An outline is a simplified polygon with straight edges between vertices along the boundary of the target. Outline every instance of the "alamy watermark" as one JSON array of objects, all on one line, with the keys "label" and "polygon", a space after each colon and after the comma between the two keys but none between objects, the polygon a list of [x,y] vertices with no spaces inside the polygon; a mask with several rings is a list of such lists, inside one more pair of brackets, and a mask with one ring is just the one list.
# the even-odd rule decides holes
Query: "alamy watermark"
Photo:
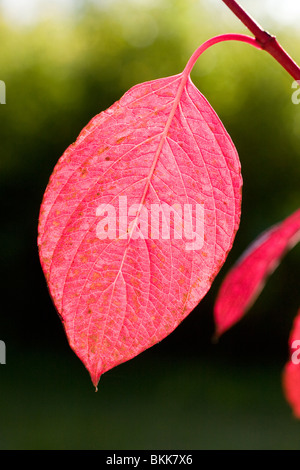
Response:
[{"label": "alamy watermark", "polygon": [[292,94],[292,103],[296,105],[300,103],[300,80],[299,80],[292,82],[292,88],[297,90]]},{"label": "alamy watermark", "polygon": [[0,104],[6,104],[6,86],[4,81],[0,80]]},{"label": "alamy watermark", "polygon": [[4,341],[0,340],[0,364],[6,364],[6,346]]},{"label": "alamy watermark", "polygon": [[172,238],[176,240],[185,240],[185,250],[199,250],[203,247],[204,241],[204,208],[202,204],[182,204],[176,203],[171,206],[166,203],[156,204],[150,204],[150,209],[142,204],[133,204],[128,207],[127,196],[119,196],[118,201],[116,205],[108,204],[100,204],[96,210],[96,216],[102,217],[98,223],[96,229],[96,234],[99,239],[138,239],[169,240]]},{"label": "alamy watermark", "polygon": [[296,365],[300,364],[300,340],[294,340],[291,346],[291,349],[296,350],[292,353],[291,358],[291,362]]}]

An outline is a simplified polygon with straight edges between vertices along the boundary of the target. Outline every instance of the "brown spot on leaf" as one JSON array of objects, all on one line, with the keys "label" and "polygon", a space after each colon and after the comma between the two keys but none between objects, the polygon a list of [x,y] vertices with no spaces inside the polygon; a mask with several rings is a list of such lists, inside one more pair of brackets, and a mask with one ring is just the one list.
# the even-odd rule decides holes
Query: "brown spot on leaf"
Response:
[{"label": "brown spot on leaf", "polygon": [[108,150],[109,148],[109,146],[104,146],[106,147],[100,147],[97,152],[98,156],[99,155]]}]

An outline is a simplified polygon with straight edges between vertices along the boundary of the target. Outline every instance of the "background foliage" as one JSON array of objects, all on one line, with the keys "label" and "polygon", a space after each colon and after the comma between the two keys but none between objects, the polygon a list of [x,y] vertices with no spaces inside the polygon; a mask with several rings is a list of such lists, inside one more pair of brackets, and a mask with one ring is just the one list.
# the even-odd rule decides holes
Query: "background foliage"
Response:
[{"label": "background foliage", "polygon": [[[289,448],[300,449],[300,424],[294,421],[281,392],[281,370],[287,358],[287,337],[299,303],[299,281],[300,249],[296,246],[273,275],[262,294],[247,316],[214,346],[211,341],[214,328],[212,314],[214,300],[223,277],[240,254],[259,233],[287,216],[299,207],[300,155],[300,106],[291,104],[292,80],[271,57],[244,44],[225,43],[215,46],[200,58],[192,74],[193,81],[214,107],[234,141],[241,159],[244,182],[242,221],[234,247],[208,295],[170,337],[133,360],[104,375],[100,381],[99,392],[95,395],[86,370],[69,348],[59,319],[52,304],[39,263],[36,242],[39,207],[48,179],[59,157],[93,116],[108,107],[128,89],[137,83],[179,73],[194,50],[209,37],[226,32],[247,32],[224,5],[191,0],[123,1],[75,1],[68,14],[46,13],[35,23],[17,24],[0,15],[1,77],[7,85],[7,104],[0,107],[0,187],[2,204],[0,239],[1,267],[1,301],[0,338],[6,342],[8,364],[0,366],[1,410],[0,449],[59,449],[208,448]],[[281,28],[271,22],[266,25],[295,59],[300,63],[299,30]]]}]

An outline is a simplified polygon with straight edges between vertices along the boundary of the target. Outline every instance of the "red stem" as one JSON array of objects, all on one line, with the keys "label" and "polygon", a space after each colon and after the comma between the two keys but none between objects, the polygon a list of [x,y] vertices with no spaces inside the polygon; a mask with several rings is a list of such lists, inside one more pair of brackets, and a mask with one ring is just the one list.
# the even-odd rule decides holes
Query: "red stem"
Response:
[{"label": "red stem", "polygon": [[226,41],[238,41],[246,43],[251,45],[259,49],[262,49],[261,44],[255,39],[249,36],[240,34],[232,33],[228,33],[230,34],[225,34],[214,37],[208,40],[195,50],[195,51],[190,58],[183,72],[184,76],[187,78],[191,71],[195,63],[201,54],[210,47],[215,44]]},{"label": "red stem", "polygon": [[295,80],[300,80],[300,68],[296,63],[282,47],[277,41],[275,36],[273,36],[266,31],[241,7],[236,0],[222,0],[253,34],[261,46],[261,48],[267,51]]}]

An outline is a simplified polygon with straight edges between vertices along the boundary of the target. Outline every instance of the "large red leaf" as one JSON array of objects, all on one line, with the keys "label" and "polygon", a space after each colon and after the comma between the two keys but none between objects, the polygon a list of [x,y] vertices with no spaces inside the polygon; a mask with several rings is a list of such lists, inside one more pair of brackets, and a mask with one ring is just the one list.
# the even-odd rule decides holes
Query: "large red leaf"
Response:
[{"label": "large red leaf", "polygon": [[[53,300],[62,320],[70,345],[88,369],[95,387],[104,372],[121,363],[130,359],[161,340],[174,330],[206,294],[230,250],[239,224],[242,182],[239,159],[233,143],[213,109],[194,85],[186,68],[181,74],[136,85],[107,110],[94,117],[81,133],[75,143],[67,149],[56,165],[45,193],[40,213],[38,242],[41,262]],[[162,207],[164,224],[169,219],[168,212],[172,205],[176,212],[170,223],[170,233],[155,230],[147,232],[145,226],[153,208]],[[194,243],[191,238],[192,229],[196,233]],[[128,216],[126,208],[131,208]]]},{"label": "large red leaf", "polygon": [[283,376],[283,384],[285,395],[287,400],[291,406],[295,417],[300,418],[300,308],[294,322],[293,327],[290,335],[289,342],[289,346],[290,358],[284,369]]},{"label": "large red leaf", "polygon": [[282,222],[271,228],[258,237],[250,246],[228,274],[222,284],[215,303],[214,314],[216,326],[216,336],[219,336],[241,319],[254,302],[261,291],[265,283],[268,276],[275,270],[284,254],[296,244],[300,238],[300,209],[299,209]]}]

